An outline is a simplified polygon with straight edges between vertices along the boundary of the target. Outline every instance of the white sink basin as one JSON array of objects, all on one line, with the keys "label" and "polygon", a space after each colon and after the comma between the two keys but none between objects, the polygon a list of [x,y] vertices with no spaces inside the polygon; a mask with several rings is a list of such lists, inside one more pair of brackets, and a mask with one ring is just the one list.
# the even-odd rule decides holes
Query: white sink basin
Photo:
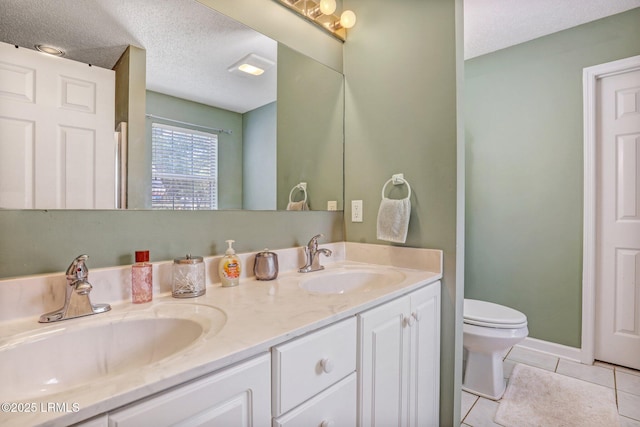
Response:
[{"label": "white sink basin", "polygon": [[334,270],[325,270],[321,272],[308,273],[310,276],[301,280],[299,286],[309,292],[323,294],[343,294],[351,292],[365,292],[376,287],[398,284],[404,280],[405,276],[402,272],[394,270],[358,269],[345,269],[342,268]]},{"label": "white sink basin", "polygon": [[101,378],[145,369],[186,350],[200,339],[217,334],[226,324],[226,315],[219,309],[206,305],[183,303],[158,304],[147,310],[134,311],[115,318],[103,314],[66,321],[28,335],[18,337],[0,346],[0,401],[7,401],[41,397],[92,382],[99,388]]}]

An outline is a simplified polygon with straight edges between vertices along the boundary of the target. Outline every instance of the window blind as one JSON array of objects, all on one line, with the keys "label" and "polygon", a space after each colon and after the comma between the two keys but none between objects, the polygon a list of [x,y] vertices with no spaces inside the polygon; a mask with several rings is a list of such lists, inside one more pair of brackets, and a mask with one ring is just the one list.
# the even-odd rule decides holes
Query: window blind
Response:
[{"label": "window blind", "polygon": [[152,123],[152,209],[182,210],[204,210],[217,209],[217,169],[218,135],[156,123]]}]

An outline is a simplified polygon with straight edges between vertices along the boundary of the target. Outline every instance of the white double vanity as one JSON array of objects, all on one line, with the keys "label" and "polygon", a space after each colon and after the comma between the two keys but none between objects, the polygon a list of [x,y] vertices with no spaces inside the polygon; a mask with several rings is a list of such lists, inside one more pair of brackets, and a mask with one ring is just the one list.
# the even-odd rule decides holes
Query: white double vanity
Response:
[{"label": "white double vanity", "polygon": [[[0,426],[64,425],[136,427],[169,425],[272,426],[438,426],[442,251],[351,243],[322,244],[333,252],[332,258],[322,258],[325,270],[305,274],[297,272],[302,260],[300,247],[278,251],[281,272],[275,281],[259,281],[247,274],[237,288],[221,288],[215,274],[219,256],[205,259],[209,283],[206,294],[193,299],[175,300],[167,290],[170,263],[154,263],[154,299],[152,303],[133,305],[128,300],[130,267],[91,270],[92,303],[112,303],[111,312],[43,325],[36,322],[39,315],[58,306],[65,287],[63,274],[0,280],[0,308],[3,333],[0,342],[0,401],[6,402],[0,415]],[[245,273],[253,268],[253,254],[241,254]]]}]

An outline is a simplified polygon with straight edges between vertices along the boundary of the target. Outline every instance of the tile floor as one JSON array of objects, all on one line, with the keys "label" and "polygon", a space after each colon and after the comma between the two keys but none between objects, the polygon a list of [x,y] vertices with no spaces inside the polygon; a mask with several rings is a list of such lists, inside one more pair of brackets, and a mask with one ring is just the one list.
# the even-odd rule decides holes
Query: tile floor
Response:
[{"label": "tile floor", "polygon": [[[616,390],[616,396],[620,421],[620,427],[640,427],[640,371],[638,371],[598,362],[592,366],[585,365],[563,359],[547,354],[526,349],[516,346],[509,351],[504,360],[504,376],[508,379],[516,363],[524,364],[540,368],[611,388]],[[501,426],[492,420],[501,401],[494,401],[462,391],[461,418],[462,422],[461,427],[480,427]]]}]

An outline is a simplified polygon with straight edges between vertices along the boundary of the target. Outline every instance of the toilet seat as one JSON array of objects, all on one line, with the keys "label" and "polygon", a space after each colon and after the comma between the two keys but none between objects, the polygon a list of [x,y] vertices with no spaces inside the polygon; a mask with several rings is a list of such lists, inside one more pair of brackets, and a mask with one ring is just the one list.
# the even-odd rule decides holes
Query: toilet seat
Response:
[{"label": "toilet seat", "polygon": [[527,319],[524,314],[514,309],[497,304],[484,301],[469,299],[464,299],[464,323],[478,326],[505,329],[515,329],[522,328],[527,326]]}]

